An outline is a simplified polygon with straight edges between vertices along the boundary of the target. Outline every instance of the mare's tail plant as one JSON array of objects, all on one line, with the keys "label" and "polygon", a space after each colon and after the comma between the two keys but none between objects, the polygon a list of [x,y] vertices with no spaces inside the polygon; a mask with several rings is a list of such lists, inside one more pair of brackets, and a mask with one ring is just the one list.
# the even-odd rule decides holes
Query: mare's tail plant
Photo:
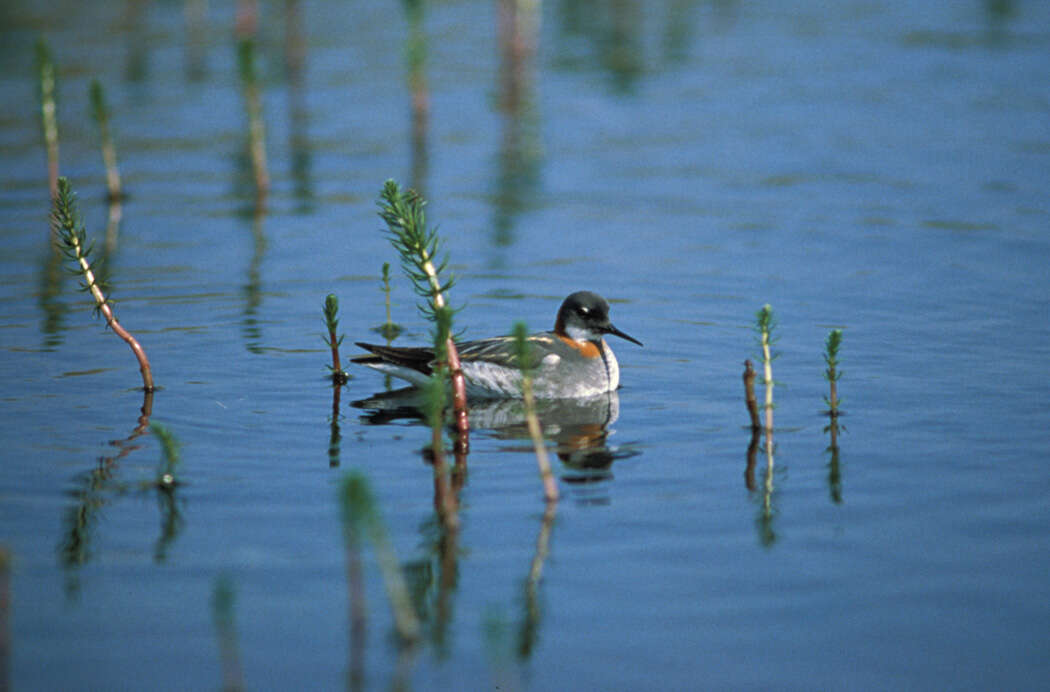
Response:
[{"label": "mare's tail plant", "polygon": [[341,484],[339,495],[344,535],[348,547],[359,545],[363,534],[372,542],[393,612],[397,634],[403,645],[412,645],[419,639],[420,625],[395,553],[391,547],[368,482],[360,472],[349,472]]},{"label": "mare's tail plant", "polygon": [[388,344],[399,336],[402,330],[400,326],[392,321],[391,304],[390,267],[389,262],[384,262],[381,271],[382,284],[381,289],[384,295],[386,320],[383,324],[373,329],[385,338]]},{"label": "mare's tail plant", "polygon": [[103,160],[106,172],[108,195],[110,202],[119,201],[123,196],[119,171],[117,166],[116,151],[110,128],[110,112],[103,87],[97,79],[93,79],[90,85],[90,98],[93,116],[99,127]]},{"label": "mare's tail plant", "polygon": [[57,123],[56,88],[56,74],[49,47],[44,38],[40,36],[36,43],[36,63],[38,80],[42,130],[47,153],[49,190],[53,200],[58,197],[59,149],[59,139]]},{"label": "mare's tail plant", "polygon": [[825,377],[829,384],[829,394],[824,400],[828,407],[827,414],[831,420],[824,431],[829,433],[830,437],[829,450],[831,454],[828,479],[832,500],[838,505],[842,500],[842,489],[839,453],[837,438],[840,426],[839,421],[841,400],[838,398],[837,385],[842,373],[838,368],[838,355],[842,339],[842,330],[835,329],[830,332],[826,340],[824,358],[826,366]]},{"label": "mare's tail plant", "polygon": [[176,498],[176,490],[179,484],[176,473],[179,462],[179,444],[174,435],[165,427],[156,423],[150,424],[150,430],[160,443],[162,454],[162,461],[157,474],[157,480],[150,486],[157,490],[162,517],[161,526],[161,534],[156,544],[155,558],[159,563],[166,560],[168,549],[178,535],[182,521]]},{"label": "mare's tail plant", "polygon": [[323,305],[323,313],[327,331],[327,335],[322,335],[323,342],[331,349],[332,364],[328,367],[331,372],[332,381],[337,385],[344,385],[348,380],[348,376],[341,366],[339,347],[343,341],[344,335],[337,336],[338,324],[338,311],[339,307],[337,295],[328,294]]},{"label": "mare's tail plant", "polygon": [[149,362],[145,352],[135,337],[120,325],[115,316],[110,302],[105,295],[89,259],[93,246],[86,244],[86,232],[77,206],[75,194],[66,178],[60,177],[57,182],[58,194],[54,200],[51,216],[52,228],[66,257],[74,266],[73,271],[83,277],[83,290],[89,292],[94,300],[96,313],[100,313],[105,317],[107,326],[130,346],[139,364],[144,388],[147,392],[155,389]]},{"label": "mare's tail plant", "polygon": [[212,615],[218,641],[223,681],[222,689],[226,692],[234,692],[244,689],[242,669],[238,647],[234,609],[236,596],[234,586],[230,578],[224,574],[215,579],[211,599]]},{"label": "mare's tail plant", "polygon": [[149,430],[160,442],[163,460],[159,470],[156,485],[159,489],[169,490],[174,489],[178,483],[176,476],[176,472],[179,461],[179,442],[167,427],[157,423],[152,423]]},{"label": "mare's tail plant", "polygon": [[[390,242],[400,255],[402,267],[413,283],[414,290],[426,301],[419,306],[424,315],[436,323],[439,311],[450,306],[445,292],[454,284],[454,277],[442,284],[440,274],[447,268],[448,260],[447,255],[438,260],[441,243],[435,229],[427,229],[423,207],[426,203],[413,189],[403,193],[395,181],[387,180],[381,193],[379,215],[387,225]],[[457,349],[450,332],[445,342],[447,371],[452,383],[455,418],[459,438],[457,444],[466,449],[469,441],[469,423],[467,411],[466,386]]]},{"label": "mare's tail plant", "polygon": [[267,163],[264,120],[256,67],[254,39],[246,35],[238,40],[237,48],[239,72],[244,96],[249,128],[249,146],[257,197],[260,204],[264,202],[269,191],[270,181]]},{"label": "mare's tail plant", "polygon": [[774,382],[772,374],[772,362],[777,354],[772,353],[771,348],[775,340],[772,336],[772,332],[776,325],[771,306],[767,303],[758,312],[756,316],[756,328],[759,334],[759,341],[763,366],[764,376],[762,381],[765,386],[765,402],[763,407],[765,411],[765,425],[767,434],[771,434],[773,429],[773,394]]},{"label": "mare's tail plant", "polygon": [[838,369],[838,354],[842,339],[842,330],[836,329],[829,333],[825,343],[825,352],[823,356],[827,368],[824,375],[829,384],[829,396],[824,399],[829,408],[827,413],[834,422],[840,414],[840,402],[837,391],[837,383],[842,373]]},{"label": "mare's tail plant", "polygon": [[772,352],[772,345],[775,340],[772,333],[776,325],[771,306],[767,303],[756,314],[756,329],[758,333],[763,365],[763,382],[765,386],[765,448],[767,463],[763,487],[762,506],[758,524],[761,541],[767,547],[772,545],[776,539],[773,523],[774,515],[773,503],[774,481],[773,406],[773,392],[774,382],[772,374],[772,361],[778,355]]},{"label": "mare's tail plant", "polygon": [[426,39],[423,27],[425,0],[402,0],[408,22],[408,34],[406,38],[405,51],[408,73],[408,83],[411,95],[412,151],[412,183],[417,189],[421,189],[425,182],[427,163],[426,147],[429,117],[429,89],[427,84],[425,67],[426,59]]},{"label": "mare's tail plant", "polygon": [[436,309],[434,339],[436,366],[425,389],[424,408],[427,422],[432,432],[431,446],[435,496],[435,506],[443,525],[450,531],[456,530],[459,525],[456,496],[449,481],[443,435],[444,421],[444,412],[446,407],[447,357],[447,347],[451,325],[452,310],[447,305]]},{"label": "mare's tail plant", "polygon": [[557,484],[554,478],[544,443],[538,417],[536,413],[532,385],[531,369],[534,359],[530,352],[525,323],[517,322],[513,329],[517,360],[522,374],[521,386],[525,409],[527,426],[532,440],[543,485],[545,500],[549,503],[556,502],[559,496]]},{"label": "mare's tail plant", "polygon": [[756,374],[749,359],[744,362],[745,368],[742,378],[744,383],[745,393],[745,400],[751,423],[751,427],[752,431],[757,431],[761,429],[761,424],[758,412],[757,401],[755,393],[754,384]]}]

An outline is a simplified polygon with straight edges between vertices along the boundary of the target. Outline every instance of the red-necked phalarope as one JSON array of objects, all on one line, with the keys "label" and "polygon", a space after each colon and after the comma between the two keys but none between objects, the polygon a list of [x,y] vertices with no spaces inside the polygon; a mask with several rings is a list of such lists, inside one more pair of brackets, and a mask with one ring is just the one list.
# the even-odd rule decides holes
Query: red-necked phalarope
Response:
[{"label": "red-necked phalarope", "polygon": [[[553,331],[529,335],[530,352],[534,394],[539,398],[563,398],[586,397],[616,390],[620,382],[618,361],[603,337],[609,333],[642,346],[641,342],[616,328],[609,320],[609,305],[601,296],[589,291],[579,291],[568,296],[559,309]],[[457,343],[457,347],[469,396],[480,398],[515,398],[521,396],[521,376],[513,337],[503,336]],[[434,349],[424,347],[394,347],[356,342],[371,354],[354,357],[351,361],[398,377],[418,385],[425,383],[433,369]]]}]

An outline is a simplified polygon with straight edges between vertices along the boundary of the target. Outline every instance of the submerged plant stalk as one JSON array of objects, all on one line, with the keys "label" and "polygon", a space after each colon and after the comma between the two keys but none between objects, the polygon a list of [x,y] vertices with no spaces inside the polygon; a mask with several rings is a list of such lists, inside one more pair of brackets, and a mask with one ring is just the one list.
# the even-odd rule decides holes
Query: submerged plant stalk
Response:
[{"label": "submerged plant stalk", "polygon": [[744,361],[745,369],[742,377],[744,382],[746,407],[749,413],[752,431],[761,429],[761,424],[758,412],[757,401],[755,393],[754,384],[756,374],[749,359]]},{"label": "submerged plant stalk", "polygon": [[829,396],[824,400],[829,407],[828,414],[833,420],[840,415],[840,402],[837,391],[837,383],[842,374],[838,369],[838,354],[842,339],[842,330],[834,329],[828,335],[825,345],[824,361],[827,366],[825,377],[829,383]]},{"label": "submerged plant stalk", "polygon": [[214,582],[211,602],[213,619],[219,646],[224,692],[238,691],[244,689],[242,668],[237,639],[234,608],[236,595],[233,584],[229,577],[221,574]]},{"label": "submerged plant stalk", "polygon": [[59,138],[57,122],[56,87],[56,74],[49,47],[41,36],[36,42],[36,57],[38,76],[42,128],[47,154],[49,188],[52,199],[56,199],[58,195],[59,159]]},{"label": "submerged plant stalk", "polygon": [[340,501],[344,531],[347,541],[357,541],[363,530],[367,534],[373,545],[394,615],[395,626],[402,643],[410,645],[418,640],[420,627],[418,618],[413,607],[397,558],[389,542],[369,485],[364,476],[356,471],[345,475],[340,491]]},{"label": "submerged plant stalk", "polygon": [[519,322],[514,325],[513,332],[517,353],[518,364],[522,372],[521,386],[527,425],[533,445],[544,490],[545,500],[549,503],[557,502],[559,496],[558,487],[553,475],[536,410],[532,387],[532,381],[530,365],[531,361],[527,336],[528,332],[524,323]]},{"label": "submerged plant stalk", "polygon": [[771,306],[767,303],[757,314],[757,328],[759,332],[762,359],[764,371],[765,399],[764,407],[765,411],[765,424],[767,435],[771,435],[773,428],[773,394],[774,382],[772,374],[772,360],[776,357],[771,353],[772,337],[772,331],[775,325]]},{"label": "submerged plant stalk", "polygon": [[123,196],[119,172],[117,164],[116,151],[109,124],[110,114],[103,87],[97,79],[93,79],[90,86],[90,97],[93,115],[100,129],[101,147],[107,182],[108,196],[111,202],[119,201]]},{"label": "submerged plant stalk", "polygon": [[409,28],[405,46],[406,59],[408,70],[408,82],[411,98],[412,184],[418,189],[422,189],[425,182],[427,166],[427,142],[430,102],[425,66],[426,60],[426,37],[423,29],[424,9],[424,0],[403,0]]},{"label": "submerged plant stalk", "polygon": [[243,88],[249,127],[249,147],[258,201],[262,203],[267,197],[270,185],[266,152],[265,129],[255,61],[255,44],[253,38],[245,37],[238,40],[238,63]]},{"label": "submerged plant stalk", "polygon": [[448,306],[435,309],[435,330],[433,336],[436,366],[425,388],[424,411],[432,432],[431,447],[434,478],[435,506],[442,522],[447,531],[452,532],[457,530],[459,526],[457,499],[450,483],[443,438],[444,416],[446,405],[447,363],[447,346],[451,329],[452,311]]},{"label": "submerged plant stalk", "polygon": [[154,385],[150,365],[144,350],[135,337],[119,324],[92,268],[89,259],[91,247],[85,246],[86,236],[76,203],[75,195],[67,179],[61,176],[57,181],[58,195],[54,200],[51,218],[52,228],[60,240],[62,248],[68,259],[75,264],[75,271],[84,277],[84,289],[92,295],[96,308],[105,318],[108,327],[129,345],[139,364],[145,391],[153,391]]}]

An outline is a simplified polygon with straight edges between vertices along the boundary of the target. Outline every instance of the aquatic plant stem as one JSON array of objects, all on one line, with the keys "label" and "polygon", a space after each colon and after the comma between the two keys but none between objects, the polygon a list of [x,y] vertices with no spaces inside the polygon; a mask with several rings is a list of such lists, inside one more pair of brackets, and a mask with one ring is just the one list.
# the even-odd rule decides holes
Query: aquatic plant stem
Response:
[{"label": "aquatic plant stem", "polygon": [[762,510],[759,521],[760,535],[764,545],[771,546],[776,539],[773,523],[774,515],[772,499],[774,490],[774,451],[773,428],[773,392],[774,382],[772,374],[772,360],[777,356],[772,352],[773,334],[775,323],[771,306],[766,303],[757,314],[757,327],[763,363],[765,392],[765,450],[767,463],[763,487]]},{"label": "aquatic plant stem", "polygon": [[[427,229],[423,209],[425,203],[417,193],[411,190],[403,194],[394,180],[386,180],[380,199],[380,216],[387,224],[390,241],[400,254],[403,268],[413,282],[417,294],[425,298],[427,303],[420,309],[433,320],[438,309],[451,309],[444,293],[454,284],[454,278],[443,286],[438,275],[447,265],[447,258],[435,264],[435,257],[439,248],[439,239],[435,230]],[[464,454],[469,447],[469,423],[465,380],[456,346],[450,332],[446,342],[446,360],[452,385],[455,422],[458,434],[457,442]]]},{"label": "aquatic plant stem", "polygon": [[344,337],[341,335],[337,336],[338,322],[338,297],[333,294],[328,294],[323,305],[323,313],[328,335],[321,338],[330,349],[332,360],[330,368],[333,382],[337,387],[347,383],[348,377],[347,373],[342,369],[339,349]]},{"label": "aquatic plant stem", "polygon": [[544,499],[550,503],[557,502],[559,495],[558,487],[553,475],[548,455],[544,445],[539,420],[536,414],[531,382],[531,378],[525,378],[522,387],[524,400],[526,408],[526,421],[532,441],[544,490]]},{"label": "aquatic plant stem", "polygon": [[344,531],[350,541],[364,529],[373,545],[393,612],[397,632],[402,643],[410,646],[418,640],[420,627],[418,618],[413,607],[397,558],[389,542],[369,485],[364,476],[358,472],[349,472],[344,479],[340,491],[340,501],[342,512]]},{"label": "aquatic plant stem", "polygon": [[265,127],[260,93],[255,63],[255,41],[250,35],[240,38],[237,45],[239,70],[242,83],[249,128],[249,148],[257,196],[257,201],[260,206],[264,205],[268,195],[270,184],[267,161]]},{"label": "aquatic plant stem", "polygon": [[513,334],[517,351],[517,359],[522,372],[521,386],[527,426],[532,441],[543,486],[545,500],[549,503],[557,502],[559,495],[558,487],[553,474],[543,438],[540,424],[536,411],[530,368],[528,366],[531,361],[529,354],[528,334],[526,324],[519,322],[514,325]]},{"label": "aquatic plant stem", "polygon": [[744,382],[746,406],[749,413],[752,431],[762,429],[757,407],[757,401],[754,388],[754,382],[756,375],[750,359],[744,361],[745,369],[742,377]]},{"label": "aquatic plant stem", "polygon": [[110,114],[103,87],[97,79],[93,79],[90,86],[90,98],[92,105],[92,112],[100,130],[101,148],[106,174],[108,198],[111,203],[119,202],[123,196],[119,172],[117,164],[116,151],[109,124]]},{"label": "aquatic plant stem", "polygon": [[825,378],[829,383],[829,396],[824,400],[830,408],[827,412],[833,422],[840,414],[839,406],[840,402],[837,391],[837,382],[842,375],[838,368],[838,353],[842,340],[842,330],[836,329],[829,333],[825,343],[825,352],[823,356],[826,365]]},{"label": "aquatic plant stem", "polygon": [[431,430],[431,448],[434,479],[434,496],[435,508],[447,532],[456,532],[459,527],[457,499],[450,482],[444,445],[444,414],[446,406],[446,385],[448,378],[446,372],[447,348],[452,318],[451,309],[446,306],[434,310],[435,326],[434,338],[435,360],[438,364],[430,378],[425,389],[425,415]]},{"label": "aquatic plant stem", "polygon": [[390,276],[389,271],[390,267],[389,262],[384,262],[382,266],[382,280],[385,306],[386,320],[385,324],[388,331],[392,325],[391,302]]},{"label": "aquatic plant stem", "polygon": [[425,68],[427,47],[424,29],[424,0],[403,0],[409,30],[406,38],[405,49],[411,104],[411,122],[412,184],[415,189],[423,190],[428,166],[427,141],[430,106],[430,100]]},{"label": "aquatic plant stem", "polygon": [[56,74],[49,47],[42,36],[36,41],[36,58],[38,77],[42,129],[47,155],[49,188],[52,199],[56,199],[58,194],[59,160],[59,138],[57,122],[56,87]]},{"label": "aquatic plant stem", "polygon": [[84,278],[84,288],[91,293],[97,309],[105,318],[108,327],[129,345],[139,364],[145,391],[152,391],[154,387],[150,364],[144,350],[136,338],[119,324],[108,301],[101,288],[89,261],[90,248],[85,247],[85,233],[76,204],[75,196],[67,179],[61,176],[57,182],[58,195],[54,201],[51,217],[52,227],[60,239],[66,256],[77,265],[77,270]]},{"label": "aquatic plant stem", "polygon": [[763,363],[765,391],[765,424],[767,436],[771,437],[773,428],[773,395],[774,381],[772,375],[772,361],[775,356],[771,353],[772,331],[775,325],[771,306],[767,304],[757,313],[757,326],[760,337],[761,352]]},{"label": "aquatic plant stem", "polygon": [[384,324],[375,329],[386,339],[388,346],[401,333],[402,329],[400,325],[396,324],[392,321],[392,308],[390,274],[390,262],[384,262],[382,266],[381,275],[382,284],[381,289],[384,295],[385,312],[386,318]]},{"label": "aquatic plant stem", "polygon": [[349,651],[349,690],[363,689],[367,615],[361,554],[360,540],[356,537],[346,537],[348,615],[350,626]]},{"label": "aquatic plant stem", "polygon": [[234,610],[236,596],[232,581],[226,575],[220,575],[214,582],[211,602],[213,619],[219,646],[224,692],[232,692],[244,689],[242,666],[238,646]]}]

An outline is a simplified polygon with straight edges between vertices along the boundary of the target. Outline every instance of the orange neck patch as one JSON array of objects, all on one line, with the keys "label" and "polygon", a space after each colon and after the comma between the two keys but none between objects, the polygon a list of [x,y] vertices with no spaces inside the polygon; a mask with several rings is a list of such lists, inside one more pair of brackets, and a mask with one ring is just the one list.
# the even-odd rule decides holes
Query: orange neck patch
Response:
[{"label": "orange neck patch", "polygon": [[600,356],[599,346],[593,342],[579,342],[564,335],[558,334],[558,338],[568,345],[579,352],[584,358],[596,358]]}]

